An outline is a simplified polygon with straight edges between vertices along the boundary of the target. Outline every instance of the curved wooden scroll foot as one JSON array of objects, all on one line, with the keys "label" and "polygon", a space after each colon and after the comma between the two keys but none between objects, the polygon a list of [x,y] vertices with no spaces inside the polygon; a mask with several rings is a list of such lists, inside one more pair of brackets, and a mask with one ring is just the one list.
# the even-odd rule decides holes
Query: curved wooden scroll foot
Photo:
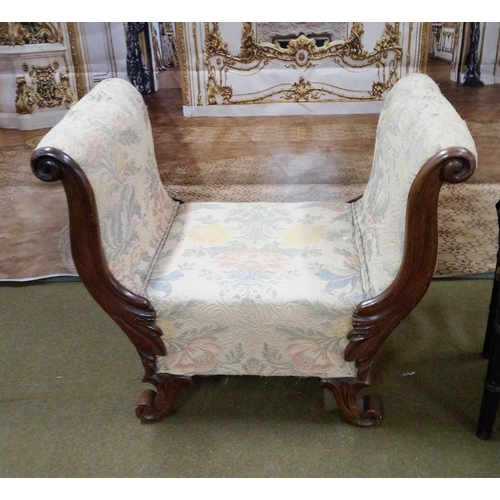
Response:
[{"label": "curved wooden scroll foot", "polygon": [[348,422],[356,426],[363,427],[369,427],[374,426],[380,423],[382,419],[382,408],[381,401],[377,398],[373,396],[360,396],[359,392],[369,386],[356,378],[340,378],[336,379],[330,378],[321,378],[319,387],[330,390],[335,398],[342,415]]},{"label": "curved wooden scroll foot", "polygon": [[163,419],[171,414],[174,408],[178,392],[180,387],[193,384],[192,378],[188,376],[183,376],[164,374],[156,374],[143,381],[151,383],[155,386],[157,390],[147,390],[141,393],[136,410],[137,417],[143,421],[148,422],[155,422]]}]

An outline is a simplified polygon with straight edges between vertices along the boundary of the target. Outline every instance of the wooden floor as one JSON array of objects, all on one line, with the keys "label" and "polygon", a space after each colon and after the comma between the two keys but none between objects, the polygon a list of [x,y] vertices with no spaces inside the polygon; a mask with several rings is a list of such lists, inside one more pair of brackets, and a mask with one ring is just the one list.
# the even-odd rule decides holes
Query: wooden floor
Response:
[{"label": "wooden floor", "polygon": [[[182,116],[182,101],[180,89],[163,89],[146,97],[150,112],[152,123],[159,126],[166,131],[172,127],[182,131],[185,127],[196,128],[201,135],[205,129],[217,127],[220,131],[216,141],[207,143],[198,142],[194,145],[180,140],[166,140],[156,144],[157,161],[164,171],[168,171],[172,166],[186,165],[235,157],[273,155],[282,153],[303,154],[306,162],[309,153],[328,152],[346,148],[368,154],[373,153],[374,143],[373,137],[359,137],[351,142],[338,138],[299,140],[292,131],[304,127],[316,127],[327,124],[347,124],[356,125],[377,124],[378,114],[364,115],[296,116],[236,117],[206,117],[186,118]],[[443,93],[455,107],[463,119],[474,124],[500,124],[500,85],[491,85],[479,88],[464,87],[449,80],[449,65],[436,61],[429,60],[428,73],[439,85]],[[483,136],[475,131],[474,137],[478,151],[480,172],[495,182],[500,182],[500,169],[497,162],[500,157],[500,137],[489,132]],[[289,136],[284,140],[282,134],[275,138],[265,137],[259,141],[252,137],[237,143],[228,141],[225,137],[236,128],[243,132],[255,129],[269,127],[279,129],[284,126],[290,130]]]},{"label": "wooden floor", "polygon": [[[282,153],[295,154],[304,154],[304,162],[310,153],[338,151],[339,147],[369,155],[374,148],[374,136],[361,136],[351,140],[323,136],[319,138],[310,137],[306,140],[295,131],[334,124],[365,125],[375,125],[379,115],[278,116],[256,117],[203,117],[187,118],[182,115],[182,98],[180,88],[161,89],[145,98],[153,126],[161,130],[161,137],[155,137],[156,154],[159,165],[165,172],[178,165],[195,165],[205,162],[237,157],[274,155]],[[496,182],[500,182],[500,169],[497,164],[500,153],[500,134],[496,134],[494,124],[500,125],[500,85],[490,85],[479,88],[464,87],[449,80],[449,65],[431,60],[428,65],[428,74],[438,82],[443,93],[467,122],[473,124],[491,124],[493,128],[488,129],[485,133],[476,130],[473,134],[479,154],[479,168],[484,175]],[[19,145],[34,137],[42,135],[49,129],[25,131],[0,129],[0,147]],[[191,141],[186,139],[187,135],[198,137],[205,135],[211,139]],[[238,141],[227,139],[235,130],[239,130]],[[258,129],[264,129],[262,134],[254,134]]]},{"label": "wooden floor", "polygon": [[[449,65],[436,61],[429,60],[427,72],[439,85],[443,94],[453,105],[462,118],[469,124],[475,141],[478,153],[478,169],[486,176],[496,182],[500,182],[500,85],[489,85],[482,87],[465,87],[449,80]],[[476,124],[491,125],[481,132],[471,127]]]}]

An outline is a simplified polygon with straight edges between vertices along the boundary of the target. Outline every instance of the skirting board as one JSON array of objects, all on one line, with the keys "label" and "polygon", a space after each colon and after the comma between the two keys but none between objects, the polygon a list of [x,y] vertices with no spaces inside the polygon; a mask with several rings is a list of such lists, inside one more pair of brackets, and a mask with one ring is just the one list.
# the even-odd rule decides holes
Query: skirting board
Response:
[{"label": "skirting board", "polygon": [[312,103],[305,102],[289,103],[249,104],[214,105],[208,106],[183,106],[183,113],[185,117],[218,116],[271,116],[316,115],[357,114],[367,114],[380,113],[384,101],[371,101],[369,102],[334,102]]},{"label": "skirting board", "polygon": [[10,113],[0,112],[0,128],[24,130],[32,130],[46,128],[50,128],[54,126],[64,117],[67,112],[67,109],[62,109],[58,110],[51,110],[43,112],[23,115],[16,113]]}]

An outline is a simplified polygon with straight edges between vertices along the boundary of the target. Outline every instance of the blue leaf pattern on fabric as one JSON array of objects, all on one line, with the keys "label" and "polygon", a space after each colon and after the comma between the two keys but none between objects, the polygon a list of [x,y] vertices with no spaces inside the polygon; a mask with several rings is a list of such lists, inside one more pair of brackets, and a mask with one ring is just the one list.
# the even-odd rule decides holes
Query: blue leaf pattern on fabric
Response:
[{"label": "blue leaf pattern on fabric", "polygon": [[347,287],[352,287],[356,285],[360,278],[360,274],[342,275],[335,275],[330,271],[326,269],[321,269],[315,274],[321,279],[327,281],[326,290],[328,294],[334,295],[339,290],[343,289]]},{"label": "blue leaf pattern on fabric", "polygon": [[155,279],[151,279],[149,285],[152,289],[163,294],[163,298],[167,297],[171,294],[173,290],[171,282],[181,279],[185,275],[180,271],[175,271],[161,278]]}]

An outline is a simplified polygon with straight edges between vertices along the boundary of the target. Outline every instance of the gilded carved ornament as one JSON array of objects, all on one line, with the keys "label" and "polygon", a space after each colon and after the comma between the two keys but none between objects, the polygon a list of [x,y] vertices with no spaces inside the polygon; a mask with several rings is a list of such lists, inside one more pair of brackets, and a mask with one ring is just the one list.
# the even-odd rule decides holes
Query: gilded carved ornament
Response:
[{"label": "gilded carved ornament", "polygon": [[371,89],[370,93],[374,98],[380,99],[382,95],[385,90],[385,86],[380,82],[374,82],[372,86],[372,91]]},{"label": "gilded carved ornament", "polygon": [[78,100],[77,97],[73,91],[70,86],[69,75],[66,73],[60,73],[60,87],[63,93],[63,99],[64,105],[68,108],[72,106]]},{"label": "gilded carved ornament", "polygon": [[[232,96],[232,87],[219,85],[216,81],[215,71],[213,67],[209,70],[209,75],[207,87],[207,97],[209,105],[220,104],[230,104]],[[223,98],[221,103],[216,97],[220,95]]]},{"label": "gilded carved ornament", "polygon": [[212,23],[212,29],[210,29],[209,23],[205,23],[205,45],[204,58],[205,64],[209,65],[209,58],[216,55],[220,55],[229,56],[228,48],[227,43],[223,42],[219,30],[218,23],[214,22],[216,23]]},{"label": "gilded carved ornament", "polygon": [[34,112],[35,102],[35,97],[33,89],[31,86],[27,85],[26,78],[23,76],[16,79],[17,86],[16,93],[16,109],[17,113],[22,114],[30,114]]},{"label": "gilded carved ornament", "polygon": [[364,32],[363,24],[358,22],[353,23],[350,34],[347,40],[347,45],[350,49],[350,55],[355,59],[362,59],[366,57],[367,53],[364,49],[361,40],[361,38]]},{"label": "gilded carved ornament", "polygon": [[21,114],[29,114],[33,113],[35,109],[35,104],[38,108],[55,107],[63,104],[68,108],[77,101],[77,97],[71,88],[68,74],[65,72],[59,73],[59,83],[55,79],[56,71],[59,67],[59,63],[56,60],[54,63],[44,66],[32,66],[31,69],[23,67],[24,71],[28,71],[31,78],[31,85],[28,86],[25,75],[16,79],[17,86],[16,93],[16,111]]},{"label": "gilded carved ornament", "polygon": [[77,23],[73,22],[68,22],[66,25],[68,33],[71,55],[75,77],[78,97],[81,98],[87,93],[87,88],[85,80],[85,66],[83,60],[80,38],[78,31]]},{"label": "gilded carved ornament", "polygon": [[412,35],[414,27],[414,23],[410,21],[409,25],[408,44],[407,44],[406,65],[406,74],[409,74],[411,61],[411,55]]},{"label": "gilded carved ornament", "polygon": [[290,91],[286,91],[283,99],[290,101],[302,102],[312,100],[316,100],[320,99],[321,95],[319,90],[314,88],[310,82],[306,82],[303,76],[301,76],[298,83],[293,84]]},{"label": "gilded carved ornament", "polygon": [[61,39],[61,35],[58,29],[52,23],[44,22],[31,23],[9,22],[2,22],[0,25],[0,45],[9,45],[13,46],[18,45],[48,43],[60,43]]},{"label": "gilded carved ornament", "polygon": [[382,37],[377,42],[374,51],[377,52],[387,51],[395,48],[400,46],[400,39],[401,35],[399,27],[399,23],[386,23],[384,31]]},{"label": "gilded carved ornament", "polygon": [[[327,41],[319,48],[314,39],[310,39],[303,35],[289,41],[288,48],[283,48],[278,43],[272,44],[267,42],[257,43],[252,23],[244,22],[243,27],[240,55],[234,56],[228,52],[226,43],[222,40],[217,23],[212,23],[211,29],[209,23],[205,23],[205,50],[204,54],[205,64],[209,65],[209,58],[220,55],[226,65],[233,67],[240,63],[248,64],[257,61],[276,59],[289,62],[294,61],[300,66],[305,66],[309,60],[319,60],[335,56],[358,61],[368,60],[371,64],[373,58],[389,50],[396,50],[401,52],[401,47],[399,23],[387,23],[382,36],[371,53],[364,49],[361,39],[364,32],[363,24],[358,22],[353,23],[347,41]],[[359,66],[357,63],[352,66]]]},{"label": "gilded carved ornament", "polygon": [[427,60],[428,56],[429,40],[429,36],[431,28],[431,22],[422,22],[421,37],[422,42],[420,46],[420,50],[418,68],[421,73],[426,73]]},{"label": "gilded carved ornament", "polygon": [[319,47],[327,40],[345,40],[348,35],[348,22],[319,22],[259,22],[253,23],[258,43],[267,42],[274,43],[278,42],[281,46],[292,38],[296,38],[300,35],[304,35],[309,38],[313,38],[323,43],[318,43]]},{"label": "gilded carved ornament", "polygon": [[[373,82],[372,88],[366,91],[366,95],[355,100],[381,100],[384,92],[390,89],[397,81],[397,64],[402,58],[401,36],[399,23],[386,23],[383,34],[377,42],[373,51],[369,52],[364,49],[362,42],[364,28],[362,23],[353,23],[347,41],[327,41],[319,48],[315,40],[302,35],[289,41],[288,47],[284,48],[277,43],[273,44],[267,42],[257,43],[252,23],[246,21],[243,25],[240,53],[236,56],[229,54],[227,44],[223,40],[220,34],[218,23],[205,23],[205,46],[203,61],[209,72],[207,87],[208,104],[218,104],[217,95],[223,96],[223,104],[262,102],[271,96],[281,94],[281,99],[299,101],[320,99],[321,95],[330,94],[349,100],[355,99],[347,93],[342,94],[341,89],[314,88],[310,82],[306,82],[302,77],[288,89],[270,91],[265,95],[237,101],[232,100],[233,94],[231,86],[222,84],[222,74],[231,69],[238,71],[260,70],[272,60],[284,62],[286,67],[303,70],[314,66],[316,61],[331,59],[336,63],[346,67],[359,68],[374,66],[379,69],[379,81]],[[217,82],[216,70],[220,75],[220,83]]]},{"label": "gilded carved ornament", "polygon": [[183,103],[185,105],[190,105],[189,91],[188,72],[187,54],[186,41],[184,27],[185,23],[177,22],[176,25],[177,40],[179,51],[179,61],[181,72],[182,87]]}]

